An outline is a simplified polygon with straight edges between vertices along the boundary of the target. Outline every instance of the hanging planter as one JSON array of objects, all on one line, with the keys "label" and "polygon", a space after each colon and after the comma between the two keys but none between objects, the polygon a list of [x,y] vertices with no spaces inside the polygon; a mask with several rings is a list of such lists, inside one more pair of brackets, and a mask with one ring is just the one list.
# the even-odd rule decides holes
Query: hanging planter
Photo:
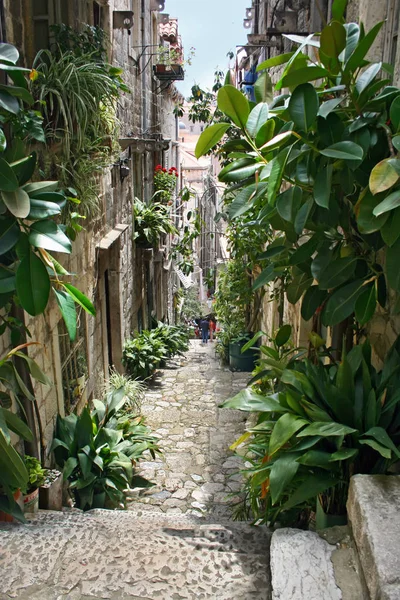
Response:
[{"label": "hanging planter", "polygon": [[183,67],[179,64],[173,64],[169,65],[161,64],[157,64],[153,66],[153,70],[155,77],[161,81],[167,81],[184,80],[184,72]]}]

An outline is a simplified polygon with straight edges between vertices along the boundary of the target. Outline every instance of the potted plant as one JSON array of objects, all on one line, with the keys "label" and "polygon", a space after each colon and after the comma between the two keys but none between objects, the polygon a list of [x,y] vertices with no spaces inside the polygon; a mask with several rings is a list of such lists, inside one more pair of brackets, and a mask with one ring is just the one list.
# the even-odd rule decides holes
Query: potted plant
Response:
[{"label": "potted plant", "polygon": [[194,54],[194,48],[191,48],[189,55],[185,60],[183,56],[183,49],[180,47],[170,47],[160,46],[157,53],[156,63],[153,67],[154,75],[160,80],[184,80],[184,65],[186,64],[190,65]]},{"label": "potted plant", "polygon": [[63,480],[61,471],[54,469],[46,469],[44,480],[39,489],[39,509],[62,511],[62,494]]},{"label": "potted plant", "polygon": [[161,165],[157,165],[155,169],[154,178],[154,197],[159,202],[168,205],[172,202],[172,197],[173,193],[176,188],[176,182],[179,175],[177,169],[174,167],[169,168],[168,170]]},{"label": "potted plant", "polygon": [[24,460],[26,468],[28,472],[28,481],[26,491],[23,496],[24,509],[24,513],[36,513],[39,507],[39,487],[45,482],[46,470],[41,465],[40,461],[34,457],[25,454]]},{"label": "potted plant", "polygon": [[168,234],[176,234],[177,231],[171,220],[167,207],[160,203],[147,204],[136,198],[134,204],[133,210],[134,222],[134,238],[136,246],[144,248],[153,248],[158,246],[161,236]]}]

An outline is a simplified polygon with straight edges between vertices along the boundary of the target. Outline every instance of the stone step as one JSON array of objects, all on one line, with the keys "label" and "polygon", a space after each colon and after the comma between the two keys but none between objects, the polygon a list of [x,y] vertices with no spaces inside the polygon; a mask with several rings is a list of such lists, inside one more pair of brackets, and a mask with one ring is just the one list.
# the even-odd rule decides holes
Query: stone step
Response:
[{"label": "stone step", "polygon": [[182,517],[174,515],[97,510],[86,512],[69,510],[61,512],[41,511],[25,525],[0,524],[0,599],[37,600],[91,600],[95,599],[128,600],[270,600],[269,554],[270,531],[263,527],[253,527],[245,523],[206,523],[193,517]]},{"label": "stone step", "polygon": [[363,570],[366,583],[372,600],[400,600],[400,476],[366,475],[355,475],[351,481],[347,506],[349,519]]},{"label": "stone step", "polygon": [[271,557],[271,576],[272,600],[363,600],[367,597],[361,583],[357,568],[356,554],[351,542],[348,528],[333,528],[319,533],[287,528],[274,531],[272,536],[270,553]]}]

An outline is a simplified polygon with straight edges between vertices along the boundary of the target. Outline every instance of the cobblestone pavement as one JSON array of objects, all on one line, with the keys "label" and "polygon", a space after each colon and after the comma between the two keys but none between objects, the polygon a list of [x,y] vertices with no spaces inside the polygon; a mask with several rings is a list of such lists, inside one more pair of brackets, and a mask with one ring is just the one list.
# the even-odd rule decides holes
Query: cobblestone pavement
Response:
[{"label": "cobblestone pavement", "polygon": [[142,475],[156,483],[156,487],[132,497],[130,505],[131,510],[144,510],[176,514],[191,514],[208,518],[229,518],[232,512],[230,504],[238,499],[237,493],[240,489],[242,480],[237,468],[243,464],[240,458],[234,456],[229,447],[244,431],[246,415],[240,411],[217,408],[219,404],[242,389],[249,377],[249,373],[232,373],[227,367],[221,367],[219,361],[215,356],[215,342],[204,345],[198,340],[191,340],[189,353],[177,361],[170,363],[167,368],[160,371],[146,393],[141,409],[147,422],[159,436],[163,455],[155,460],[141,463]]}]

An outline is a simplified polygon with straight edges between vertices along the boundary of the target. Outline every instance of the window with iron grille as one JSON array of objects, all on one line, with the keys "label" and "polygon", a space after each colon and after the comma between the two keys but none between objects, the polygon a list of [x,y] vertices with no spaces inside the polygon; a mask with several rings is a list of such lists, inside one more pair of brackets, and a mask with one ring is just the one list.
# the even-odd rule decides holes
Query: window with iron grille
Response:
[{"label": "window with iron grille", "polygon": [[87,344],[86,335],[85,316],[81,313],[78,322],[76,338],[72,343],[70,339],[63,320],[61,319],[58,324],[58,329],[63,389],[65,410],[66,414],[70,413],[81,397],[84,390],[88,375],[87,360]]}]

